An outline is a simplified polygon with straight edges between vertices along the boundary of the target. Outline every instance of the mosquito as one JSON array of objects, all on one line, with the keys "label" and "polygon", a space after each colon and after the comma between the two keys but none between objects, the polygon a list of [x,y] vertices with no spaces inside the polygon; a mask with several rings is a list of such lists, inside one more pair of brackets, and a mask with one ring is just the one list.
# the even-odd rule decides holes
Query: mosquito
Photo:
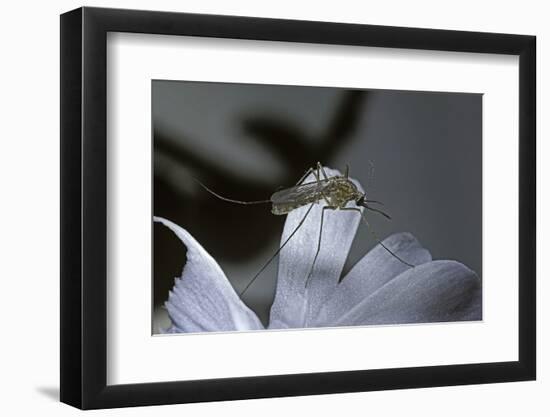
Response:
[{"label": "mosquito", "polygon": [[[411,268],[416,266],[404,260],[388,248],[377,236],[360,207],[378,213],[391,221],[390,215],[371,205],[383,205],[380,201],[366,199],[366,194],[358,190],[357,186],[349,179],[349,166],[346,166],[344,175],[329,177],[319,161],[316,166],[309,168],[294,187],[283,189],[273,193],[269,200],[247,201],[241,201],[225,197],[215,192],[197,180],[196,181],[207,191],[219,199],[227,202],[244,205],[267,204],[272,204],[271,212],[275,215],[285,215],[303,206],[309,205],[305,214],[296,227],[289,236],[240,293],[241,297],[265,269],[281,251],[302,226],[315,205],[323,202],[327,203],[322,208],[318,241],[316,252],[305,283],[305,288],[308,287],[321,247],[322,232],[324,215],[327,210],[338,211],[353,211],[358,213],[373,237],[386,251],[403,264]],[[312,173],[316,180],[306,183],[302,182]],[[356,207],[347,207],[349,202],[354,202]]]}]

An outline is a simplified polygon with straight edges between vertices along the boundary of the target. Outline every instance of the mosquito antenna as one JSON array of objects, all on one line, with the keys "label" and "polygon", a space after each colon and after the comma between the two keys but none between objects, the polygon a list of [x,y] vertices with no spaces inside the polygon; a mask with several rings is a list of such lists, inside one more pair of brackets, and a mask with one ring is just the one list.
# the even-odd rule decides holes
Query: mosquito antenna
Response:
[{"label": "mosquito antenna", "polygon": [[376,200],[369,200],[365,199],[364,201],[365,203],[376,204],[384,206],[384,203],[381,202]]},{"label": "mosquito antenna", "polygon": [[360,212],[362,220],[364,221],[373,237],[385,250],[402,263],[410,267],[414,268],[416,266],[405,261],[388,248],[378,237],[377,235],[372,228],[370,224],[362,212]]},{"label": "mosquito antenna", "polygon": [[295,234],[301,226],[302,226],[313,207],[315,203],[312,203],[304,216],[301,220],[298,225],[285,241],[264,265],[256,274],[252,279],[245,287],[239,295],[242,296],[263,271],[275,258],[290,240]]},{"label": "mosquito antenna", "polygon": [[391,216],[379,209],[372,207],[368,206],[366,203],[362,205],[367,209],[380,214],[389,220],[391,220]]},{"label": "mosquito antenna", "polygon": [[219,199],[225,201],[238,204],[247,205],[260,204],[271,203],[271,200],[246,201],[243,201],[231,199],[220,195],[209,188],[204,184],[197,179],[193,177],[192,177],[197,183],[207,191]]},{"label": "mosquito antenna", "polygon": [[356,205],[364,207],[372,211],[373,211],[377,212],[390,220],[391,220],[391,216],[379,209],[374,207],[369,206],[368,204],[375,204],[383,206],[385,205],[381,202],[376,200],[371,200],[365,199],[366,194],[363,194],[360,198],[356,200]]}]

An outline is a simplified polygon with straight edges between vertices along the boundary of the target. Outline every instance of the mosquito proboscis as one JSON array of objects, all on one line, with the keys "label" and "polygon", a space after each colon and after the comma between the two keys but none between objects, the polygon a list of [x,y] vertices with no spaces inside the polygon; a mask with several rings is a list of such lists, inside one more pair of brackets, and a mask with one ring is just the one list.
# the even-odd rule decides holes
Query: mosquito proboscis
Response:
[{"label": "mosquito proboscis", "polygon": [[[306,289],[313,273],[314,267],[321,248],[321,243],[324,214],[327,210],[351,211],[358,212],[374,239],[389,253],[400,262],[409,267],[416,266],[404,260],[388,248],[377,236],[360,207],[378,213],[391,221],[390,216],[380,209],[371,205],[383,205],[380,201],[366,199],[366,192],[361,192],[349,177],[349,169],[347,165],[344,175],[329,177],[320,162],[313,168],[309,168],[295,186],[280,190],[272,194],[269,200],[247,201],[241,201],[225,197],[215,192],[199,181],[197,181],[204,189],[219,199],[227,202],[244,205],[267,204],[272,204],[271,212],[275,215],[285,215],[298,208],[309,205],[305,214],[296,227],[268,261],[262,267],[240,293],[241,297],[275,257],[276,257],[302,226],[315,204],[322,202],[327,203],[322,208],[318,243],[316,252],[305,283]],[[316,180],[306,183],[302,183],[311,173]],[[349,202],[354,202],[356,207],[347,207]]]}]

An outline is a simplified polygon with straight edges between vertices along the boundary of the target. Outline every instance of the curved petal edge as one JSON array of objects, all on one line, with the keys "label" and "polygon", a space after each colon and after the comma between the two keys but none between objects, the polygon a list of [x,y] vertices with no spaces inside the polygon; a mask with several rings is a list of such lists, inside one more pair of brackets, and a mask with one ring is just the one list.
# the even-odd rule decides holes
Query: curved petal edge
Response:
[{"label": "curved petal edge", "polygon": [[187,231],[174,223],[161,217],[154,217],[154,221],[161,223],[168,228],[183,242],[187,249],[187,261],[183,269],[181,277],[176,278],[173,289],[169,293],[168,301],[165,303],[172,325],[166,332],[171,333],[217,331],[242,331],[264,329],[258,317],[241,300],[234,290],[216,261]]}]

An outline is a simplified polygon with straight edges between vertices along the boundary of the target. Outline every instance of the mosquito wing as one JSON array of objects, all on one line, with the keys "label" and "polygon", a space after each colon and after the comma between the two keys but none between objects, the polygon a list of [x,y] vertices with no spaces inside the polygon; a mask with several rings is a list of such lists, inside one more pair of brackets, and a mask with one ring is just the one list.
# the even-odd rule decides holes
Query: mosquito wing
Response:
[{"label": "mosquito wing", "polygon": [[316,201],[321,198],[322,191],[326,188],[329,183],[330,179],[325,179],[323,180],[310,182],[293,187],[281,190],[276,192],[271,196],[271,200],[274,205],[284,205],[288,204],[297,205],[302,205]]}]

